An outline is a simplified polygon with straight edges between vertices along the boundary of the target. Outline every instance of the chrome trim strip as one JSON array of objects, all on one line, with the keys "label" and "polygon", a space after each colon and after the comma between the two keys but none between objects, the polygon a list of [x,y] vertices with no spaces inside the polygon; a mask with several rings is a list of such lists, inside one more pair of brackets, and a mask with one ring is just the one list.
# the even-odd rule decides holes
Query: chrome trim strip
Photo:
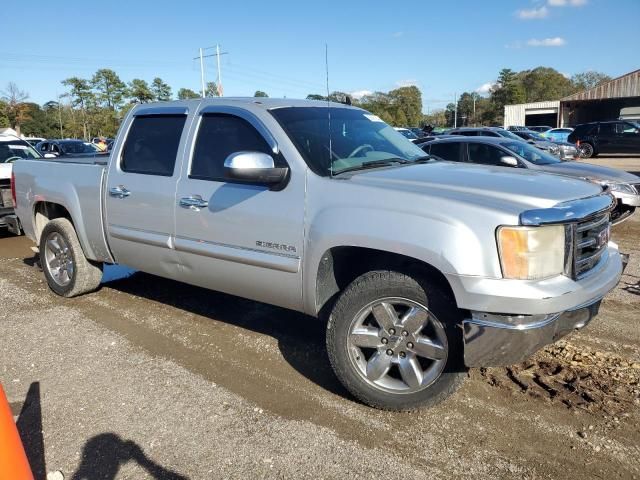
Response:
[{"label": "chrome trim strip", "polygon": [[[463,320],[463,324],[472,324],[480,326],[505,329],[510,330],[528,330],[541,328],[551,323],[556,320],[560,313],[545,315],[509,315],[493,314],[482,312],[471,311],[472,318]],[[501,320],[507,318],[521,318],[525,319],[528,317],[543,317],[545,318],[528,323],[509,323]],[[480,315],[486,318],[479,318]]]},{"label": "chrome trim strip", "polygon": [[188,107],[184,106],[150,106],[146,107],[141,107],[133,112],[133,116],[150,115],[188,115]]},{"label": "chrome trim strip", "polygon": [[247,265],[255,266],[292,273],[298,273],[300,269],[301,259],[299,256],[277,252],[268,252],[252,248],[207,241],[181,236],[175,237],[175,250],[205,256],[216,259],[235,262]]},{"label": "chrome trim strip", "polygon": [[588,218],[605,212],[612,209],[616,203],[615,199],[610,193],[605,193],[590,197],[561,203],[550,208],[529,210],[520,214],[519,220],[521,225],[534,226],[549,224],[574,222],[583,220]]},{"label": "chrome trim strip", "polygon": [[150,231],[117,225],[109,224],[109,233],[112,237],[124,240],[170,249],[171,248],[171,236],[166,233]]},{"label": "chrome trim strip", "polygon": [[263,137],[267,142],[274,154],[279,154],[279,147],[277,141],[270,131],[256,115],[244,108],[229,106],[207,105],[200,110],[200,115],[208,113],[216,114],[217,113],[233,115],[242,118],[251,124]]}]

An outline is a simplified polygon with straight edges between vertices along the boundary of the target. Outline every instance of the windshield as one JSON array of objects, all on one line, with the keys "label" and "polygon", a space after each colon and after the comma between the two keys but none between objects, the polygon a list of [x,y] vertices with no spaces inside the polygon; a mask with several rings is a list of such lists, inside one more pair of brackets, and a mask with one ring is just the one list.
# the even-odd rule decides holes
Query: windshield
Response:
[{"label": "windshield", "polygon": [[543,151],[527,143],[520,141],[516,142],[501,143],[503,146],[528,161],[536,165],[547,165],[561,163],[561,160],[554,156],[546,153]]},{"label": "windshield", "polygon": [[68,154],[96,153],[99,149],[94,145],[88,142],[64,142],[60,144],[64,152]]},{"label": "windshield", "polygon": [[18,140],[12,141],[0,141],[0,163],[10,163],[16,160],[23,159],[36,159],[41,158],[40,154],[30,145],[26,142]]},{"label": "windshield", "polygon": [[517,135],[511,132],[504,129],[498,129],[500,128],[493,130],[501,136],[507,138],[514,140],[522,141],[522,139]]},{"label": "windshield", "polygon": [[361,109],[332,107],[287,107],[269,110],[287,133],[310,168],[319,175],[327,176],[367,165],[374,165],[368,162],[375,162],[381,165],[386,161],[393,162],[406,162],[425,158],[425,152],[376,116]]}]

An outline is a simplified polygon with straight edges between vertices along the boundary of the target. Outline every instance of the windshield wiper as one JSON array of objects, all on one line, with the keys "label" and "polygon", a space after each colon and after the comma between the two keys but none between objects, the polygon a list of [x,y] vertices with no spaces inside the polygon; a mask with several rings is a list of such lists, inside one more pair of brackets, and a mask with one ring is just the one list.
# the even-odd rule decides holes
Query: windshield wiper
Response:
[{"label": "windshield wiper", "polygon": [[435,161],[435,159],[433,156],[429,155],[427,155],[419,157],[409,163],[416,164],[426,163],[431,161]]},{"label": "windshield wiper", "polygon": [[388,158],[390,159],[378,160],[363,162],[362,164],[342,169],[333,174],[336,175],[348,172],[380,167],[391,166],[395,164],[402,164],[413,163],[410,161],[405,159],[399,158]]}]

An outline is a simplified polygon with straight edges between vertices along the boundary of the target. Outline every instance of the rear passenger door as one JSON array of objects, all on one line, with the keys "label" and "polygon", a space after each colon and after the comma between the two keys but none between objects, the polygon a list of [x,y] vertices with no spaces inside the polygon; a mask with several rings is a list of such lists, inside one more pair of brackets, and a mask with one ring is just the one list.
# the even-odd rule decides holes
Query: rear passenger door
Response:
[{"label": "rear passenger door", "polygon": [[176,186],[186,137],[188,113],[186,107],[150,107],[137,110],[128,126],[128,131],[122,133],[113,152],[106,184],[106,228],[109,245],[117,262],[144,271],[175,279],[178,267],[174,248],[175,232],[174,218]]},{"label": "rear passenger door", "polygon": [[[305,189],[304,171],[295,171],[296,166],[287,162],[269,131],[255,114],[245,109],[225,106],[208,106],[202,112],[194,128],[190,162],[186,160],[176,193],[176,248],[182,269],[181,273],[183,281],[208,288],[298,310],[302,305],[301,257],[303,246]],[[290,167],[289,181],[282,188],[272,189],[263,185],[242,183],[225,177],[224,162],[228,155],[243,151],[255,151],[271,155],[277,167]]]},{"label": "rear passenger door", "polygon": [[622,147],[619,143],[619,139],[617,135],[615,123],[601,123],[599,127],[598,137],[598,145],[596,148],[598,153],[613,153],[620,152]]}]

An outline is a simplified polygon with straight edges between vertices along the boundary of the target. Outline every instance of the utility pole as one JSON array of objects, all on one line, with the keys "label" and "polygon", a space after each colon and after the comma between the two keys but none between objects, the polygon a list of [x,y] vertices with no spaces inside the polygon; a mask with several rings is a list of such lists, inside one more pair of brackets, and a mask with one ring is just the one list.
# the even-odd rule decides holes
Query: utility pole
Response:
[{"label": "utility pole", "polygon": [[216,48],[217,70],[217,84],[218,92],[219,96],[223,97],[222,86],[221,74],[220,55],[220,51],[219,44],[216,44]]},{"label": "utility pole", "polygon": [[457,128],[457,110],[458,104],[457,97],[457,93],[454,93],[454,128]]},{"label": "utility pole", "polygon": [[[201,78],[202,96],[203,98],[206,97],[206,87],[204,69],[204,59],[211,57],[217,57],[217,87],[219,96],[223,96],[223,91],[221,83],[221,73],[220,56],[228,54],[228,52],[220,52],[220,45],[218,44],[214,47],[199,48],[199,57],[195,57],[194,60],[200,59]],[[207,55],[204,55],[204,51],[212,49],[214,48],[216,49],[216,53]]]},{"label": "utility pole", "polygon": [[62,96],[58,95],[58,110],[60,133],[60,137],[61,139],[64,138],[63,133],[62,121],[61,108],[61,97]]},{"label": "utility pole", "polygon": [[474,94],[472,94],[473,102],[473,118],[474,128],[476,125],[476,95]]},{"label": "utility pole", "polygon": [[203,50],[201,47],[199,50],[200,65],[201,73],[201,85],[202,97],[204,98],[206,93],[205,90],[205,84],[204,69],[203,54]]}]

